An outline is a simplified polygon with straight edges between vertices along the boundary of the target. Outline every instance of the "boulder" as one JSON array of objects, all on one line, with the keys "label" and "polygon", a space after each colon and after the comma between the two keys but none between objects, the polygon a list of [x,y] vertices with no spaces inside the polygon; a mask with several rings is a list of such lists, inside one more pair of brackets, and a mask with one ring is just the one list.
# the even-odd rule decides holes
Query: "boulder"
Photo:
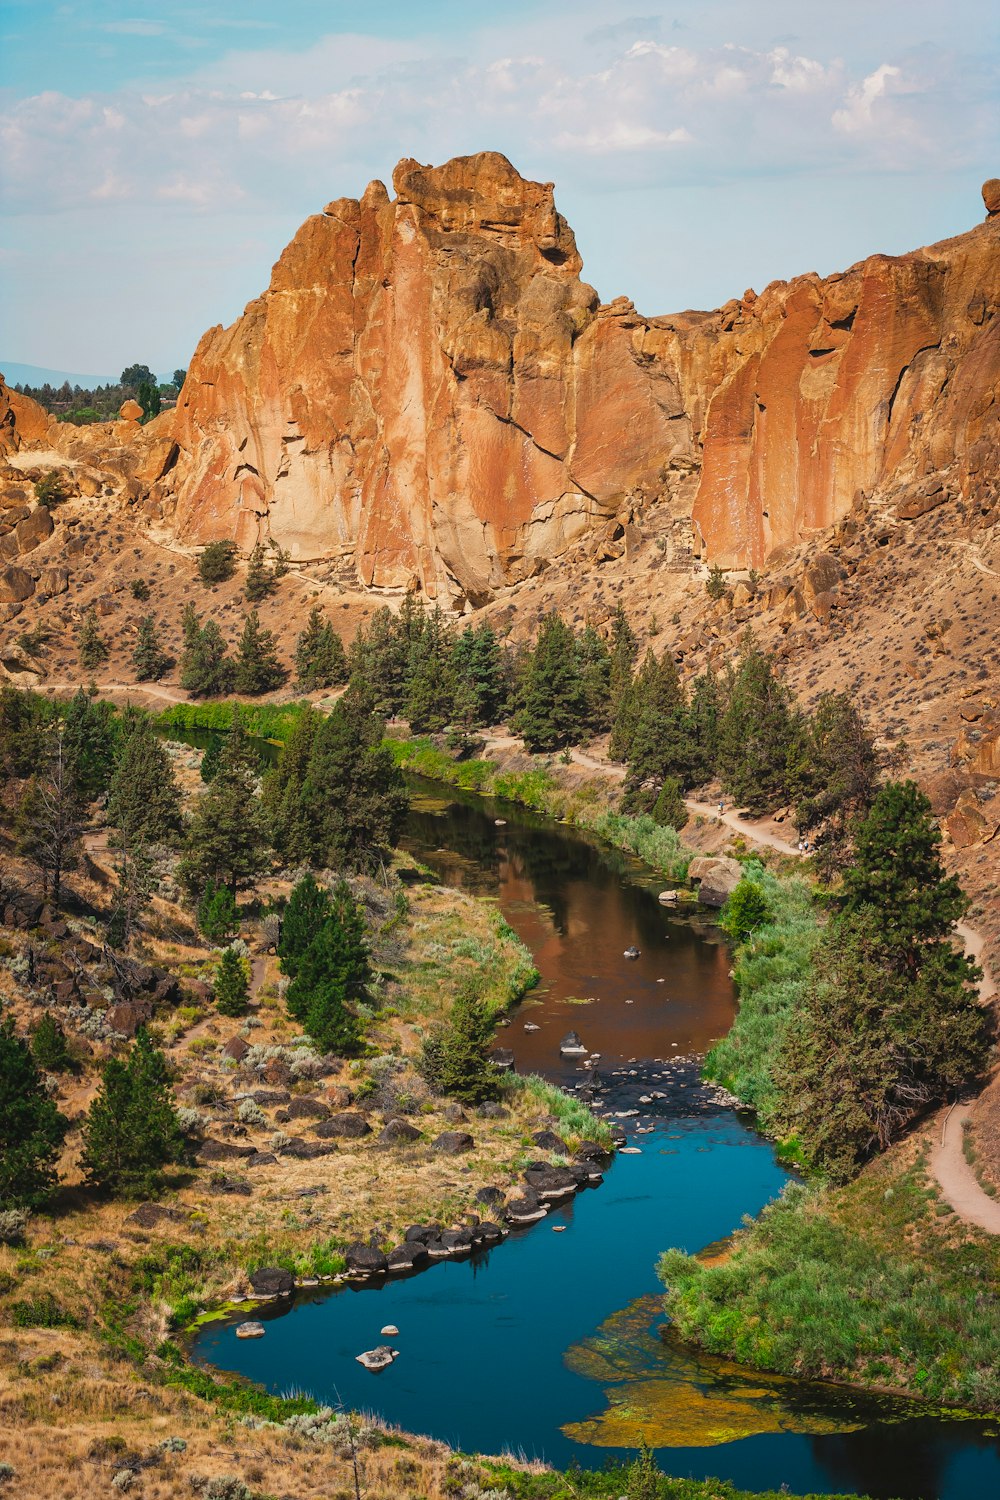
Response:
[{"label": "boulder", "polygon": [[264,1337],[266,1329],[261,1322],[254,1320],[246,1320],[236,1326],[235,1335],[238,1339],[254,1339]]},{"label": "boulder", "polygon": [[478,1226],[480,1236],[484,1244],[490,1245],[500,1242],[504,1237],[504,1231],[499,1225],[491,1221],[485,1221]]},{"label": "boulder", "polygon": [[424,1225],[413,1225],[408,1227],[404,1234],[405,1243],[425,1244],[438,1237],[441,1231],[441,1226],[437,1225],[428,1226]]},{"label": "boulder", "polygon": [[290,1100],[287,1108],[288,1118],[293,1119],[306,1119],[327,1120],[331,1114],[329,1106],[316,1098],[308,1097],[298,1097]]},{"label": "boulder", "polygon": [[387,1269],[389,1274],[401,1274],[406,1272],[420,1269],[428,1264],[429,1258],[426,1247],[421,1243],[414,1241],[409,1241],[391,1250],[387,1258]]},{"label": "boulder", "polygon": [[144,414],[143,408],[136,400],[129,398],[121,405],[119,412],[119,416],[121,420],[131,422],[136,422],[140,421]]},{"label": "boulder", "polygon": [[30,574],[20,567],[12,566],[0,570],[0,603],[21,603],[31,598],[35,590],[35,584]]},{"label": "boulder", "polygon": [[558,1135],[550,1129],[544,1129],[536,1132],[531,1137],[533,1141],[540,1149],[568,1155],[569,1151],[567,1143]]},{"label": "boulder", "polygon": [[255,1168],[277,1163],[277,1156],[272,1152],[261,1152],[259,1151],[245,1159],[247,1168]]},{"label": "boulder", "polygon": [[230,1142],[225,1142],[209,1137],[202,1141],[198,1147],[198,1156],[201,1161],[208,1162],[235,1160],[244,1160],[248,1162],[257,1155],[256,1148],[251,1145],[240,1145]]},{"label": "boulder", "polygon": [[505,1205],[505,1216],[508,1222],[515,1225],[529,1224],[543,1218],[547,1211],[539,1196],[531,1186],[526,1184],[522,1187],[515,1188],[509,1196]]},{"label": "boulder", "polygon": [[416,1127],[409,1122],[399,1117],[395,1117],[388,1120],[377,1138],[378,1143],[388,1145],[408,1144],[420,1139],[421,1133]]},{"label": "boulder", "polygon": [[377,1247],[359,1243],[355,1243],[348,1247],[345,1253],[348,1273],[357,1276],[371,1276],[383,1274],[387,1271],[387,1258]]},{"label": "boulder", "polygon": [[589,1140],[584,1140],[579,1143],[575,1156],[577,1161],[599,1165],[608,1165],[612,1158],[612,1152],[606,1147],[597,1142]]},{"label": "boulder", "polygon": [[570,1031],[561,1040],[559,1049],[562,1056],[580,1056],[587,1055],[588,1049],[582,1042],[578,1034],[574,1031]]},{"label": "boulder", "polygon": [[231,1176],[221,1172],[212,1173],[209,1183],[209,1189],[213,1194],[237,1196],[251,1196],[252,1192],[251,1184],[244,1178]]},{"label": "boulder", "polygon": [[432,1142],[432,1149],[447,1154],[461,1154],[474,1148],[474,1139],[470,1134],[460,1131],[445,1131]]},{"label": "boulder", "polygon": [[335,1142],[323,1141],[308,1141],[300,1137],[291,1137],[280,1149],[281,1156],[303,1160],[310,1160],[333,1154],[338,1150]]},{"label": "boulder", "polygon": [[726,856],[700,856],[692,860],[688,868],[688,880],[699,887],[698,893],[699,899],[703,904],[715,907],[721,907],[742,878],[742,867],[736,860]]},{"label": "boulder", "polygon": [[544,1165],[531,1167],[524,1172],[524,1179],[542,1201],[555,1202],[573,1196],[580,1186],[571,1168],[555,1167]]},{"label": "boulder", "polygon": [[355,1358],[369,1371],[378,1372],[388,1367],[398,1356],[398,1351],[392,1349],[387,1346],[380,1346],[375,1349],[363,1352]]},{"label": "boulder", "polygon": [[222,1050],[223,1055],[239,1063],[246,1056],[250,1049],[249,1045],[244,1038],[236,1035],[227,1042]]},{"label": "boulder", "polygon": [[490,1052],[489,1057],[492,1064],[501,1071],[514,1071],[515,1055],[512,1049],[497,1047]]},{"label": "boulder", "polygon": [[125,1225],[146,1229],[156,1227],[163,1223],[188,1223],[188,1215],[181,1211],[158,1203],[143,1202],[123,1220]]},{"label": "boulder", "polygon": [[19,551],[22,555],[32,550],[53,534],[54,525],[47,506],[38,506],[29,515],[18,522],[15,531]]},{"label": "boulder", "polygon": [[287,1104],[291,1098],[287,1090],[278,1090],[256,1089],[251,1092],[249,1097],[262,1108],[274,1107]]},{"label": "boulder", "polygon": [[314,1133],[324,1139],[336,1138],[359,1139],[371,1134],[371,1126],[362,1115],[355,1113],[340,1113],[332,1116],[314,1127]]},{"label": "boulder", "polygon": [[985,181],[982,187],[982,195],[988,218],[1000,215],[1000,178],[993,178]]},{"label": "boulder", "polygon": [[291,1295],[294,1290],[294,1275],[285,1268],[276,1267],[274,1268],[261,1268],[252,1272],[249,1278],[253,1297],[264,1299]]},{"label": "boulder", "polygon": [[492,1186],[488,1186],[478,1190],[475,1196],[475,1201],[489,1208],[498,1208],[503,1205],[505,1195],[501,1189]]}]

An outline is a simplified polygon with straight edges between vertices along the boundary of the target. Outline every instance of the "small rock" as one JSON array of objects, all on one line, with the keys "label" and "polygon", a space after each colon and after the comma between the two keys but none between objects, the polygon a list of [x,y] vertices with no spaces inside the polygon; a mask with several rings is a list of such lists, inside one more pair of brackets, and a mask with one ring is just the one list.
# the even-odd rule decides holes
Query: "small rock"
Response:
[{"label": "small rock", "polygon": [[237,1326],[236,1331],[236,1337],[240,1339],[256,1339],[264,1336],[266,1331],[264,1326],[261,1322],[253,1320],[247,1320]]},{"label": "small rock", "polygon": [[389,1324],[380,1329],[381,1336],[386,1337],[399,1337],[399,1329],[395,1325]]},{"label": "small rock", "polygon": [[355,1357],[369,1371],[378,1372],[388,1367],[398,1355],[398,1351],[392,1349],[387,1346],[381,1346],[373,1350],[366,1351]]},{"label": "small rock", "polygon": [[470,1134],[460,1131],[447,1131],[439,1135],[432,1144],[432,1148],[446,1154],[459,1154],[472,1149],[475,1143],[473,1138]]}]

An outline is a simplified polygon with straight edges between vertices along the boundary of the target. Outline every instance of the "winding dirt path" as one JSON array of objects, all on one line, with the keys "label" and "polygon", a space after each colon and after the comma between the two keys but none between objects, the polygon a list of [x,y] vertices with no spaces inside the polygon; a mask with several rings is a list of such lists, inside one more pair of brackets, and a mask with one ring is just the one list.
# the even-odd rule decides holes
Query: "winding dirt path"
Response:
[{"label": "winding dirt path", "polygon": [[801,853],[797,846],[762,828],[753,822],[742,818],[734,811],[724,811],[720,815],[717,805],[703,803],[690,799],[685,799],[685,805],[691,812],[723,823],[752,842],[772,848],[782,853],[798,857]]},{"label": "winding dirt path", "polygon": [[[179,689],[152,682],[142,683],[100,682],[95,684],[99,693],[130,693],[138,695],[145,695],[161,699],[169,703],[188,702],[188,695]],[[40,693],[66,691],[76,692],[81,686],[86,686],[79,680],[72,681],[41,682],[35,690]]]}]

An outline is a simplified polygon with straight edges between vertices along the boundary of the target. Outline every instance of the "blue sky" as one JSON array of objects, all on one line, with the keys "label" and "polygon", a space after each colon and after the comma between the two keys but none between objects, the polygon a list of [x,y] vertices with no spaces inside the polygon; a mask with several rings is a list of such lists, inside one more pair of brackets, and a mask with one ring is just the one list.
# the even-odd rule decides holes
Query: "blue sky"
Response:
[{"label": "blue sky", "polygon": [[959,232],[980,219],[979,183],[1000,172],[1000,7],[992,0],[823,0],[634,0],[506,0],[502,6],[471,0],[205,0],[200,4],[2,0],[0,7],[0,183],[5,219],[0,251],[0,356],[57,368],[114,372],[137,359],[164,371],[185,363],[205,327],[230,320],[266,285],[271,265],[302,219],[335,196],[360,194],[370,177],[387,178],[402,155],[433,163],[479,149],[500,149],[527,175],[556,182],[557,203],[575,228],[589,279],[605,299],[625,292],[647,313],[710,305],[781,276],[839,269],[875,250],[898,252]]}]

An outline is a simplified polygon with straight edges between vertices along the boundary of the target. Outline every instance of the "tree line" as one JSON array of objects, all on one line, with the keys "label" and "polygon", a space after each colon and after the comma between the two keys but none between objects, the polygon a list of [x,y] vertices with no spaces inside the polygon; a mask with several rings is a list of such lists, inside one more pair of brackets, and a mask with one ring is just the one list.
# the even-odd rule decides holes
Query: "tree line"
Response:
[{"label": "tree line", "polygon": [[65,381],[57,388],[46,382],[37,387],[23,382],[14,384],[12,389],[30,398],[64,422],[79,426],[114,420],[125,400],[134,399],[143,407],[144,421],[150,420],[161,412],[163,399],[176,400],[186,377],[186,370],[176,369],[169,382],[160,382],[146,364],[132,364],[123,371],[118,382],[88,388]]}]

